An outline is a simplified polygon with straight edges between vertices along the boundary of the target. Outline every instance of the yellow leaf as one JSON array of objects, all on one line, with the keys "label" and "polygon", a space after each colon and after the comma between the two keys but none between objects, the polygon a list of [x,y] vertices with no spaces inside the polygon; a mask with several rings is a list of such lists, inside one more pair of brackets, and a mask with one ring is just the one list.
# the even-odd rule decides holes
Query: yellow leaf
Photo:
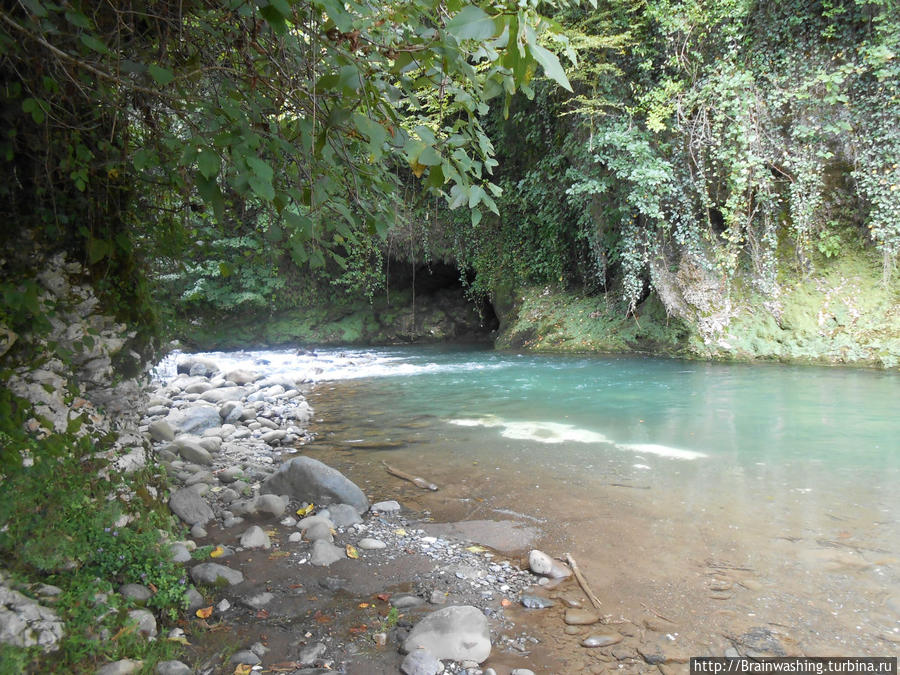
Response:
[{"label": "yellow leaf", "polygon": [[358,607],[361,608],[367,608],[371,605],[369,603],[363,602],[364,603],[359,603]]},{"label": "yellow leaf", "polygon": [[466,547],[465,551],[466,550],[473,553],[479,553],[486,552],[488,549],[482,546],[475,545],[471,545],[473,546]]},{"label": "yellow leaf", "polygon": [[407,532],[403,529],[396,529],[395,531],[394,529],[394,534],[401,536],[406,536]]},{"label": "yellow leaf", "polygon": [[306,516],[310,514],[314,509],[314,504],[311,503],[306,506],[301,508],[296,511],[296,514],[300,516]]},{"label": "yellow leaf", "polygon": [[410,166],[414,174],[418,179],[422,176],[426,166],[421,164],[417,161],[412,161],[414,162],[410,162]]},{"label": "yellow leaf", "polygon": [[205,619],[209,618],[213,612],[213,607],[209,605],[209,607],[198,609],[195,613],[198,618]]},{"label": "yellow leaf", "polygon": [[214,548],[210,553],[210,558],[216,558],[222,556],[224,553],[224,548],[220,545]]},{"label": "yellow leaf", "polygon": [[250,675],[252,672],[252,666],[248,664],[238,664],[235,668],[233,675]]},{"label": "yellow leaf", "polygon": [[359,559],[359,554],[356,548],[352,545],[348,544],[346,547],[346,554],[348,558],[355,559]]},{"label": "yellow leaf", "polygon": [[192,645],[191,644],[184,635],[175,637],[167,638],[167,640],[179,643],[188,646]]}]

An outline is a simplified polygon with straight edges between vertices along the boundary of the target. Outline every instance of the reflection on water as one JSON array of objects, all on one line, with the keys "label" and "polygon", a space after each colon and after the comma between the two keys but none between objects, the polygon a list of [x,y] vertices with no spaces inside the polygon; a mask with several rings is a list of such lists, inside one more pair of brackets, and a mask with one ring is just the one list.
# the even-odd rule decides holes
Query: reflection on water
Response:
[{"label": "reflection on water", "polygon": [[[432,511],[437,518],[484,518],[511,512],[542,521],[544,545],[556,555],[571,549],[613,613],[636,621],[650,606],[678,622],[677,641],[697,653],[723,653],[729,635],[763,626],[784,631],[779,640],[788,653],[894,654],[900,641],[900,451],[900,378],[895,373],[770,365],[720,365],[654,359],[532,356],[484,350],[400,349],[324,350],[311,357],[284,351],[214,354],[218,362],[317,382],[311,401],[320,420],[318,440],[304,451],[332,463],[363,485]],[[426,495],[382,476],[382,458],[441,485],[441,492]]]}]

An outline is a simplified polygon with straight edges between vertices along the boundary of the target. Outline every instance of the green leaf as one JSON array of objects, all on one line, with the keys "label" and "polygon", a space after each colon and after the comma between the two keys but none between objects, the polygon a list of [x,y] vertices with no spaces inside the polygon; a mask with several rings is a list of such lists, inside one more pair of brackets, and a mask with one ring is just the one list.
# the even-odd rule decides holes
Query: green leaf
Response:
[{"label": "green leaf", "polygon": [[349,33],[353,28],[352,16],[345,10],[343,0],[321,0],[320,6],[322,7],[328,16],[342,33]]},{"label": "green leaf", "polygon": [[417,160],[421,164],[427,166],[438,166],[442,163],[442,159],[439,153],[434,148],[429,146],[423,149]]},{"label": "green leaf", "polygon": [[32,13],[41,18],[44,18],[48,16],[48,13],[42,2],[38,0],[21,0],[22,2]]},{"label": "green leaf", "polygon": [[246,162],[255,175],[264,180],[271,183],[274,175],[273,170],[269,164],[260,158],[252,156],[246,157]]},{"label": "green leaf", "polygon": [[109,254],[111,250],[110,242],[108,240],[92,238],[88,240],[87,249],[89,264],[93,265]]},{"label": "green leaf", "polygon": [[267,201],[272,201],[276,195],[271,180],[266,180],[255,175],[251,174],[246,177],[249,184],[254,193],[261,198]]},{"label": "green leaf", "polygon": [[174,75],[172,71],[166,68],[151,63],[148,67],[148,71],[152,78],[161,86],[166,86],[174,80]]},{"label": "green leaf", "polygon": [[573,91],[568,79],[556,55],[537,43],[530,45],[531,54],[534,58],[543,68],[546,76],[555,81],[562,87],[571,92]]},{"label": "green leaf", "polygon": [[93,35],[84,33],[79,36],[82,43],[90,49],[101,54],[107,54],[109,51],[107,46]]},{"label": "green leaf", "polygon": [[283,237],[283,232],[281,226],[276,222],[271,223],[266,231],[265,235],[268,240],[274,243],[280,242]]},{"label": "green leaf", "polygon": [[198,166],[201,173],[206,179],[211,179],[218,175],[220,168],[220,158],[216,153],[208,149],[202,149],[197,158]]},{"label": "green leaf", "polygon": [[274,7],[270,5],[264,7],[260,7],[260,13],[274,32],[280,35],[287,33],[287,25],[284,16]]},{"label": "green leaf", "polygon": [[458,40],[484,40],[494,36],[496,32],[496,25],[493,19],[482,9],[475,5],[467,5],[445,26],[446,30]]},{"label": "green leaf", "polygon": [[20,104],[24,113],[31,114],[33,121],[37,124],[42,124],[46,117],[45,109],[47,107],[45,102],[39,99],[31,98],[27,98]]},{"label": "green leaf", "polygon": [[80,12],[74,11],[65,11],[65,16],[69,23],[73,24],[73,25],[86,30],[91,30],[93,27],[89,18]]},{"label": "green leaf", "polygon": [[232,267],[228,263],[224,262],[220,262],[218,265],[219,273],[223,278],[227,278],[231,276],[233,272]]}]

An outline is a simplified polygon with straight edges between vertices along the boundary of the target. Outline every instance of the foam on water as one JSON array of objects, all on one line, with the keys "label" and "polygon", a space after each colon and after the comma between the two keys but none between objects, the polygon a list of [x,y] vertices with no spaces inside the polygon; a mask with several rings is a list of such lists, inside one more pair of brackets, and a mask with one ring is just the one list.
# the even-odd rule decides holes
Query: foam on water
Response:
[{"label": "foam on water", "polygon": [[[705,453],[693,450],[672,447],[659,444],[620,444],[598,432],[562,423],[534,421],[507,421],[492,415],[479,418],[461,418],[448,420],[449,423],[457,426],[470,427],[499,428],[501,436],[517,440],[526,440],[552,444],[567,442],[602,444],[612,445],[619,449],[640,453],[644,453],[672,459],[691,460],[707,457]],[[635,464],[640,468],[650,468],[644,465]]]},{"label": "foam on water", "polygon": [[707,457],[705,453],[697,451],[678,448],[657,444],[617,444],[617,447],[634,452],[652,454],[663,457],[676,459],[691,460]]}]

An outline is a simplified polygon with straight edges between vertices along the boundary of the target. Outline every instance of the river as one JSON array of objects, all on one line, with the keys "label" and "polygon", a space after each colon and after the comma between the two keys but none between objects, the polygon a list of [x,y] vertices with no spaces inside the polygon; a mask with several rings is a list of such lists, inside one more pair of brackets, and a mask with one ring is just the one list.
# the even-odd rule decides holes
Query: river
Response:
[{"label": "river", "polygon": [[435,521],[490,520],[533,528],[538,536],[529,543],[557,556],[571,552],[602,600],[608,620],[659,633],[660,641],[689,655],[720,654],[729,647],[757,641],[788,654],[837,655],[896,654],[900,640],[900,378],[896,373],[832,368],[707,363],[634,357],[550,356],[498,352],[474,348],[413,348],[327,349],[298,357],[293,351],[242,352],[212,355],[225,371],[232,366],[292,373],[315,384],[308,396],[316,412],[316,440],[300,450],[337,467],[371,493],[386,488],[382,460],[440,484],[441,491],[426,494],[405,483],[402,494],[406,505],[428,512]]}]

